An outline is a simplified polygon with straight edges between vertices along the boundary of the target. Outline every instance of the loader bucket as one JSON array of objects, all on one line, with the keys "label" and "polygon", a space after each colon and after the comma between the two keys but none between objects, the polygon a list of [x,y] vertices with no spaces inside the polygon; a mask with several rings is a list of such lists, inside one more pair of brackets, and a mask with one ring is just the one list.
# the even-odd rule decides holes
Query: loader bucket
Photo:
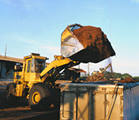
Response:
[{"label": "loader bucket", "polygon": [[68,57],[73,60],[76,61],[83,62],[81,63],[86,63],[90,62],[97,63],[111,56],[114,56],[115,54],[115,52],[112,47],[111,44],[107,38],[107,37],[100,28],[95,27],[91,26],[82,26],[78,24],[74,24],[67,27],[63,32],[61,36],[61,53],[64,57]]}]

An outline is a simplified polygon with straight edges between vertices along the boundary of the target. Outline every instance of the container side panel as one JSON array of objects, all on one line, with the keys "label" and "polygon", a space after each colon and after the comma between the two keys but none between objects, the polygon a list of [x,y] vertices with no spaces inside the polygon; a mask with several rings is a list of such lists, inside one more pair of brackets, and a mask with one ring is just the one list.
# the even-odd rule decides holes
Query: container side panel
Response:
[{"label": "container side panel", "polygon": [[61,120],[68,119],[74,119],[75,115],[73,114],[76,113],[76,94],[72,92],[67,91],[69,92],[65,91],[67,92],[62,93],[61,105],[60,110],[62,114],[61,115]]},{"label": "container side panel", "polygon": [[124,90],[124,120],[139,120],[139,86],[135,86],[137,87],[132,87],[134,88]]},{"label": "container side panel", "polygon": [[[63,87],[65,87],[64,91],[60,91],[62,92],[61,97],[60,116],[60,120],[124,120],[136,120],[137,116],[136,118],[136,113],[133,114],[135,117],[129,117],[132,115],[128,115],[135,111],[135,110],[132,109],[136,106],[137,103],[139,108],[138,99],[139,101],[139,94],[138,87],[136,88],[134,87],[132,91],[134,94],[131,98],[135,100],[133,101],[132,102],[132,107],[133,107],[131,110],[131,102],[129,105],[128,102],[130,101],[131,97],[129,97],[131,93],[129,89],[127,90],[125,90],[124,94],[128,94],[123,97],[123,86],[108,85],[104,85],[100,84],[101,85],[91,84],[85,84],[77,83],[79,84],[71,83],[66,87],[66,84],[63,84]],[[123,116],[123,111],[129,113],[126,113],[126,117],[124,114]],[[124,106],[125,108],[123,109],[123,104],[128,106]],[[139,114],[139,110],[137,108],[136,110]],[[124,119],[124,117],[127,118],[129,118],[128,119]],[[136,119],[129,119],[130,118],[134,118]],[[126,104],[124,103],[127,102]]]},{"label": "container side panel", "polygon": [[77,110],[78,117],[78,120],[88,120],[89,115],[88,106],[89,108],[89,103],[88,92],[84,93],[80,93],[78,97],[78,110],[77,108],[78,112]]},{"label": "container side panel", "polygon": [[111,120],[120,120],[120,108],[121,110],[120,103],[120,95],[118,94],[107,94],[107,102],[108,100],[107,104],[106,117],[107,118],[109,118]]},{"label": "container side panel", "polygon": [[92,111],[94,115],[91,116],[91,119],[94,120],[104,120],[105,116],[105,97],[104,96],[106,95],[98,92],[97,93],[93,95],[92,93],[92,99],[91,100],[92,104],[91,107],[91,111]]}]

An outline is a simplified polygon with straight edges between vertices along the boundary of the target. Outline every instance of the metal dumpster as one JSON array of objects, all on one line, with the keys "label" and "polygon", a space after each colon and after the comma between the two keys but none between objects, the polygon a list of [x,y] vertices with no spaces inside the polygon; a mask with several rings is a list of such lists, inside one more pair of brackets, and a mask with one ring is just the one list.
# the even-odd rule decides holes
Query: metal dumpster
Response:
[{"label": "metal dumpster", "polygon": [[61,93],[60,114],[60,120],[139,120],[139,83],[132,83],[112,84],[107,84],[103,82],[98,82],[94,83],[67,83],[61,84]]}]

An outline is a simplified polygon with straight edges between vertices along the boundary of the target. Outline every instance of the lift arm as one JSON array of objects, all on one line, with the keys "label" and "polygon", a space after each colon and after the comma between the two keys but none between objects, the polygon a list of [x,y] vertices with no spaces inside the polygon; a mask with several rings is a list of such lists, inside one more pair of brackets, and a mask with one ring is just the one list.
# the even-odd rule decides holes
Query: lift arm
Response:
[{"label": "lift arm", "polygon": [[76,65],[80,63],[77,61],[72,61],[71,59],[60,56],[55,56],[55,60],[50,63],[41,73],[40,76],[42,80],[43,83],[45,79],[46,80],[48,78],[52,78],[50,77],[55,76],[56,77],[59,73],[60,71],[66,68],[68,68]]}]

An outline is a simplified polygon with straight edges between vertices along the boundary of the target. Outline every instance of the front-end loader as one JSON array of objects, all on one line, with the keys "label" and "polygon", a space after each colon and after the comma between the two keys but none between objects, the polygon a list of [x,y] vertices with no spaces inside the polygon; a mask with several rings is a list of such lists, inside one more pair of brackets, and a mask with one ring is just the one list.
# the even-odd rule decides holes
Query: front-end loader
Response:
[{"label": "front-end loader", "polygon": [[31,107],[31,108],[40,109],[49,107],[51,105],[57,106],[59,101],[60,93],[59,94],[59,89],[55,83],[56,79],[58,79],[59,72],[63,69],[66,68],[73,66],[78,64],[78,62],[73,61],[68,58],[65,58],[61,56],[55,56],[55,60],[54,61],[47,65],[45,61],[48,59],[45,57],[43,57],[38,54],[32,53],[31,55],[24,57],[24,61],[22,67],[22,69],[20,65],[16,65],[15,68],[14,79],[13,83],[12,83],[7,86],[8,98],[9,102],[17,102],[18,99],[24,100],[28,99],[28,102]]}]

